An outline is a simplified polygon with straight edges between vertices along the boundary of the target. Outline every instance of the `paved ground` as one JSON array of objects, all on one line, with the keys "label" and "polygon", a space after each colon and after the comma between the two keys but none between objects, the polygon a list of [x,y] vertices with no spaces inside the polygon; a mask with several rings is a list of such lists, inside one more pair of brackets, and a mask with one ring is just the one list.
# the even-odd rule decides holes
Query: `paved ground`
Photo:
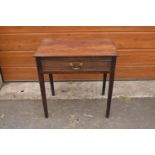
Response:
[{"label": "paved ground", "polygon": [[106,119],[104,116],[105,114],[107,90],[105,96],[101,96],[102,82],[94,82],[55,82],[55,86],[56,96],[51,96],[50,87],[48,81],[46,84],[46,89],[48,101],[49,111],[50,117],[47,119],[44,118],[42,106],[41,99],[40,91],[38,82],[13,82],[4,84],[0,91],[0,128],[155,128],[155,81],[115,81],[113,96],[113,101],[111,115],[110,119]]},{"label": "paved ground", "polygon": [[69,100],[48,100],[49,112],[49,118],[45,119],[43,115],[43,111],[42,107],[41,100],[0,100],[0,128],[155,128],[155,98],[136,98],[132,99],[128,98],[118,98],[113,100],[111,112],[111,116],[109,120],[104,117],[105,113],[105,107],[106,99],[85,99],[75,100],[77,99]]},{"label": "paved ground", "polygon": [[[106,98],[107,94],[107,88],[106,91],[106,95],[104,96],[101,95],[102,83],[103,82],[97,81],[93,82],[55,82],[55,88],[56,96],[51,96],[50,87],[49,83],[46,83],[46,86],[47,98],[52,100],[55,99],[99,99]],[[115,81],[114,87],[113,98],[124,97],[132,98],[151,97],[155,97],[155,80],[151,80],[149,81]],[[0,99],[8,100],[8,99],[12,100],[16,100],[21,99],[21,100],[26,99],[41,99],[40,91],[38,82],[13,82],[9,83],[5,83],[0,92]],[[106,85],[108,86],[108,81]]]}]

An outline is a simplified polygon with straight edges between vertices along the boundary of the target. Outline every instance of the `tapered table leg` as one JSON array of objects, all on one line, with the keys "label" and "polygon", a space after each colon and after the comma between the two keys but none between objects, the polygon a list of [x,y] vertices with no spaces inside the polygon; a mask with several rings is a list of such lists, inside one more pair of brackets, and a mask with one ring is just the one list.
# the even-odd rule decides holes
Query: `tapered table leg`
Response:
[{"label": "tapered table leg", "polygon": [[107,73],[103,73],[103,81],[102,94],[103,96],[105,94],[105,90],[106,84]]},{"label": "tapered table leg", "polygon": [[43,106],[44,110],[45,118],[48,118],[48,110],[46,97],[46,93],[44,79],[44,74],[42,73],[40,61],[39,59],[36,60],[37,64],[37,66],[39,81],[40,87],[42,99]]},{"label": "tapered table leg", "polygon": [[53,79],[53,75],[51,74],[49,74],[49,77],[51,89],[52,96],[55,96],[54,84]]},{"label": "tapered table leg", "polygon": [[114,77],[115,70],[116,58],[114,57],[112,62],[110,74],[109,81],[109,85],[108,96],[107,103],[106,114],[106,118],[109,118],[110,114],[111,102],[113,89]]}]

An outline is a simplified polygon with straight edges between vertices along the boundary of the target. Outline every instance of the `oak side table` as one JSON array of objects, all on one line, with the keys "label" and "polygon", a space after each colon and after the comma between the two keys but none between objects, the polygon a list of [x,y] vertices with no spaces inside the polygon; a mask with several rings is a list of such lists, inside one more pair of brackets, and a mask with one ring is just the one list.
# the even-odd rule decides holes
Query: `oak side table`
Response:
[{"label": "oak side table", "polygon": [[110,114],[110,111],[112,95],[114,79],[115,67],[117,55],[117,51],[115,46],[111,40],[107,39],[80,40],[55,40],[45,39],[38,48],[35,54],[36,63],[37,67],[39,80],[42,99],[43,106],[44,110],[45,118],[48,118],[48,110],[46,96],[44,80],[44,74],[48,74],[49,76],[51,88],[52,95],[55,95],[53,79],[53,74],[70,73],[102,73],[103,75],[103,79],[102,94],[104,94],[107,75],[108,73],[109,75],[109,83],[107,103],[106,112],[106,118],[108,118]]}]

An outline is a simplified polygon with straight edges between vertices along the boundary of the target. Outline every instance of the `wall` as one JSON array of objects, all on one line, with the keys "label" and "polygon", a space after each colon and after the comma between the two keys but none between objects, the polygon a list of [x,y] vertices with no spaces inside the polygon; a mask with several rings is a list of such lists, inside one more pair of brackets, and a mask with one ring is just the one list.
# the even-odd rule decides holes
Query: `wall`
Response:
[{"label": "wall", "polygon": [[[155,79],[155,27],[118,27],[120,26],[114,27],[77,27],[41,27],[43,26],[35,27],[10,27],[12,26],[7,27],[1,26],[0,29],[0,64],[2,68],[4,78],[6,81],[37,80],[37,75],[34,58],[33,57],[36,49],[40,43],[41,40],[45,38],[64,38],[77,39],[85,38],[89,39],[100,38],[109,38],[113,40],[117,46],[119,55],[117,63],[116,78],[120,80],[136,80],[151,79]],[[61,75],[54,75],[54,78],[58,80],[64,80],[68,79],[72,80],[76,79],[89,80],[97,80],[103,77],[100,75],[92,74],[78,75],[74,74],[70,75],[65,74]]]}]

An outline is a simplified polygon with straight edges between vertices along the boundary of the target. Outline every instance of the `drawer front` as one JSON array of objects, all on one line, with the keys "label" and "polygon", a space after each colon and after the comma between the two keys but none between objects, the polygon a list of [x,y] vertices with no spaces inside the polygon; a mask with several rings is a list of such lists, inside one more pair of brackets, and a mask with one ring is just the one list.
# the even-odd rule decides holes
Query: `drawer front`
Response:
[{"label": "drawer front", "polygon": [[111,59],[110,58],[102,59],[86,59],[80,58],[82,59],[78,59],[74,58],[76,59],[43,59],[42,62],[42,68],[44,72],[95,72],[110,71],[111,61]]}]

